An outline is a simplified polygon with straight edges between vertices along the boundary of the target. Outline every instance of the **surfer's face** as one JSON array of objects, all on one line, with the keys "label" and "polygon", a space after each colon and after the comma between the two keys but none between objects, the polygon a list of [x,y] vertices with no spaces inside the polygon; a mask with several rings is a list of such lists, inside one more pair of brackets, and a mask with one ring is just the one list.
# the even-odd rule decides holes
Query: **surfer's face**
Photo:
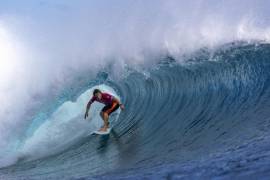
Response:
[{"label": "surfer's face", "polygon": [[97,99],[101,100],[102,95],[100,94],[102,93],[96,93],[95,96]]}]

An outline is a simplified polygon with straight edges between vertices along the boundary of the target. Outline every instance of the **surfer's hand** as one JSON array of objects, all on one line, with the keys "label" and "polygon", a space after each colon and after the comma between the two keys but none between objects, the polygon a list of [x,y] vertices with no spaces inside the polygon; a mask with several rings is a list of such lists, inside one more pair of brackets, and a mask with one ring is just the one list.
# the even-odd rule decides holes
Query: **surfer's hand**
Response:
[{"label": "surfer's hand", "polygon": [[88,111],[87,113],[86,111],[84,119],[85,117],[85,120],[88,116]]},{"label": "surfer's hand", "polygon": [[120,105],[121,110],[124,110],[125,108],[123,104]]}]

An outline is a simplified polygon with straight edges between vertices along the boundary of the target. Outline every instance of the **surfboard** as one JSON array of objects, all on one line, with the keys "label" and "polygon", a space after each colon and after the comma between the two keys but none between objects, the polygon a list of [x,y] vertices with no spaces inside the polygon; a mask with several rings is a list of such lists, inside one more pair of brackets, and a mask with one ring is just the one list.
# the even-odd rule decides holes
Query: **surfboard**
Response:
[{"label": "surfboard", "polygon": [[112,128],[109,128],[105,131],[98,131],[98,130],[93,132],[92,134],[103,135],[108,135],[111,131]]}]

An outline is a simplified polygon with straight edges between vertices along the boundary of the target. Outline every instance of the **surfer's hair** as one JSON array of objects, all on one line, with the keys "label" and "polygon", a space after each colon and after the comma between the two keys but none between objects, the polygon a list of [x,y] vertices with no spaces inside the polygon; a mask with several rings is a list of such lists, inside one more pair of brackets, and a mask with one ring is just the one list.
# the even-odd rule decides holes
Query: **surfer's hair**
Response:
[{"label": "surfer's hair", "polygon": [[93,94],[94,95],[98,93],[101,93],[101,90],[98,89],[94,89]]}]

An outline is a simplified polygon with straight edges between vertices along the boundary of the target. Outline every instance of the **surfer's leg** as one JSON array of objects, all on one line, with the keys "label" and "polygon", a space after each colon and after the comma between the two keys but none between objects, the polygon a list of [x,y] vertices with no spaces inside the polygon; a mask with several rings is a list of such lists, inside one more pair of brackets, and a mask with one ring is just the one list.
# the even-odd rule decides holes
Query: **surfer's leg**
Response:
[{"label": "surfer's leg", "polygon": [[109,121],[108,123],[109,116],[106,112],[102,112],[101,110],[100,115],[102,118],[104,122],[104,124],[100,130],[101,131],[106,131],[109,126]]},{"label": "surfer's leg", "polygon": [[[100,115],[100,116],[104,122],[103,118],[104,120],[103,113],[101,110]],[[103,124],[102,129],[104,126]]]},{"label": "surfer's leg", "polygon": [[107,129],[109,127],[109,123],[108,118],[109,120],[109,114],[105,112],[103,112],[104,128]]},{"label": "surfer's leg", "polygon": [[101,131],[106,131],[107,129],[108,127],[109,129],[109,116],[112,112],[116,111],[119,107],[119,104],[115,102],[114,102],[110,105],[106,105],[102,110],[100,113],[100,115],[102,118],[104,122],[104,126],[99,130]]}]

